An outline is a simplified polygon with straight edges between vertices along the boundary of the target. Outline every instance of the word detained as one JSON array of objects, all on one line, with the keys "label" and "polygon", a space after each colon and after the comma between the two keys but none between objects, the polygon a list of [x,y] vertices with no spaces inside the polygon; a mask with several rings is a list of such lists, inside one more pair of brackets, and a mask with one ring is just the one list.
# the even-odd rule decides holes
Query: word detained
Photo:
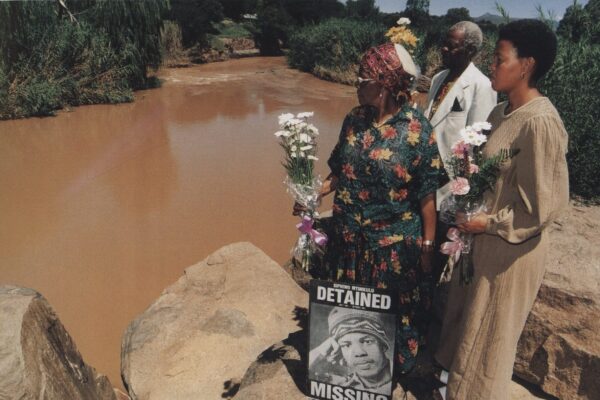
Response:
[{"label": "word detained", "polygon": [[331,287],[318,286],[316,296],[317,300],[353,307],[364,307],[385,310],[391,309],[391,297],[386,294],[373,293],[368,291],[356,291],[351,287],[346,288],[341,285],[335,285]]}]

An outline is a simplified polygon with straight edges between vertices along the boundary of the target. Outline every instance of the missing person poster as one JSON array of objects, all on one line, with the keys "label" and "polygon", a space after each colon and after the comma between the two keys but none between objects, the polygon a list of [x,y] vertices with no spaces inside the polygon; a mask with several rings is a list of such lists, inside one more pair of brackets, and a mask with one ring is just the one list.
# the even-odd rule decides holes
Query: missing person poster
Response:
[{"label": "missing person poster", "polygon": [[308,383],[309,396],[315,399],[338,400],[391,400],[396,323],[396,298],[391,291],[359,285],[313,280],[310,286]]}]

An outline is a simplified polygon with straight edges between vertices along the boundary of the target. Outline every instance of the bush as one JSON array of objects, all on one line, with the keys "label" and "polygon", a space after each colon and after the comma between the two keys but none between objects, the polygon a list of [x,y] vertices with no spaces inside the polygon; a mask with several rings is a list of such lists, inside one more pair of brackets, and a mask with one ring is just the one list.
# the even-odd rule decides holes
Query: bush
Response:
[{"label": "bush", "polygon": [[571,193],[596,202],[600,202],[600,131],[597,126],[599,117],[600,101],[598,94],[600,90],[600,46],[592,44],[586,40],[575,43],[565,40],[560,40],[557,58],[554,66],[542,83],[541,89],[544,94],[549,97],[558,110],[565,124],[566,129],[569,134],[569,151],[567,155],[569,170]]},{"label": "bush", "polygon": [[316,69],[325,70],[337,70],[342,71],[354,68],[359,61],[365,50],[374,45],[385,42],[384,34],[387,30],[383,24],[377,22],[348,19],[331,19],[320,24],[303,28],[291,35],[289,42],[288,64],[303,71],[312,72]]},{"label": "bush", "polygon": [[[73,12],[81,17],[77,22],[73,21],[62,12],[56,10],[57,2],[16,2],[0,3],[0,19],[8,22],[0,25],[0,52],[2,59],[0,66],[0,119],[50,115],[56,110],[68,105],[123,102],[133,100],[133,89],[147,87],[154,82],[146,76],[148,67],[156,67],[160,59],[158,34],[161,23],[161,14],[165,4],[162,0],[147,1],[142,3],[123,0],[114,0],[109,6],[103,2],[75,2]],[[134,23],[146,29],[131,30],[126,23]]]}]

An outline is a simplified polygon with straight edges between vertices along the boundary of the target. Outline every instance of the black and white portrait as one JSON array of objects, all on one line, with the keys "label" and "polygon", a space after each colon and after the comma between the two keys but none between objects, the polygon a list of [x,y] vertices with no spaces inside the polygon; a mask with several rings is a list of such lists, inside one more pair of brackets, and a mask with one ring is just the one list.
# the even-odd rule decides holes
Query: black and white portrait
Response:
[{"label": "black and white portrait", "polygon": [[[394,339],[396,320],[392,313],[315,302],[311,302],[310,317],[310,350],[308,364],[308,375],[310,382],[311,395],[320,395],[326,398],[330,396],[330,391],[337,390],[343,397],[347,389],[353,392],[349,398],[356,398],[356,391],[364,391],[383,395],[380,399],[385,399],[391,395],[392,389]],[[334,298],[338,300],[346,296]]]}]

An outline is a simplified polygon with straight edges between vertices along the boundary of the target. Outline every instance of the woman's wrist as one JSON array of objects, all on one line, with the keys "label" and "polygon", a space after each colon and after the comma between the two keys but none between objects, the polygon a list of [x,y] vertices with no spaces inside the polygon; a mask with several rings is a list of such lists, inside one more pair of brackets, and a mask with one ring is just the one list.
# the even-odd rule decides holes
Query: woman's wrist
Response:
[{"label": "woman's wrist", "polygon": [[435,243],[434,240],[423,240],[421,246],[421,250],[424,252],[429,252],[434,250]]}]

